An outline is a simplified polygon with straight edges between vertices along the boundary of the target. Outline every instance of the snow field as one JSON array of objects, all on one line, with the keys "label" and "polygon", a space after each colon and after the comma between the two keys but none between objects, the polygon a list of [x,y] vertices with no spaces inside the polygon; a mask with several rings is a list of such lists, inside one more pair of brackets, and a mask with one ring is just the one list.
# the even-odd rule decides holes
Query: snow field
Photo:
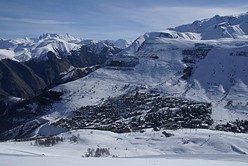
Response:
[{"label": "snow field", "polygon": [[102,159],[94,158],[89,158],[63,157],[33,157],[27,156],[23,157],[11,156],[0,156],[0,162],[1,166],[2,166],[16,165],[17,162],[19,166],[34,166],[32,165],[39,166],[49,165],[58,166],[66,166],[70,165],[77,166],[81,166],[85,165],[90,166],[96,166],[100,165],[105,166],[117,166],[115,165],[122,166],[138,165],[147,166],[171,166],[176,165],[181,166],[179,165],[188,166],[200,166],[198,165],[205,166],[246,166],[247,164],[246,162],[230,161],[223,161],[203,159],[176,159],[154,158],[150,158],[146,159],[142,158],[101,158]]},{"label": "snow field", "polygon": [[[15,165],[26,166],[33,165],[57,165],[63,166],[70,165],[115,165],[142,165],[146,166],[157,165],[188,165],[192,166],[202,164],[200,165],[207,166],[240,166],[247,165],[248,159],[248,136],[245,134],[238,134],[207,130],[193,130],[186,129],[174,131],[169,130],[165,131],[171,133],[175,136],[166,137],[162,134],[163,130],[155,132],[151,129],[146,129],[144,133],[137,132],[118,134],[106,131],[90,130],[82,130],[66,132],[59,135],[65,138],[65,141],[49,147],[34,145],[34,141],[18,142],[9,141],[0,143],[0,166]],[[110,157],[96,158],[84,158],[88,148],[109,148],[111,156]],[[69,141],[72,135],[78,137],[77,143]],[[111,155],[117,155],[119,158],[112,158]]]}]

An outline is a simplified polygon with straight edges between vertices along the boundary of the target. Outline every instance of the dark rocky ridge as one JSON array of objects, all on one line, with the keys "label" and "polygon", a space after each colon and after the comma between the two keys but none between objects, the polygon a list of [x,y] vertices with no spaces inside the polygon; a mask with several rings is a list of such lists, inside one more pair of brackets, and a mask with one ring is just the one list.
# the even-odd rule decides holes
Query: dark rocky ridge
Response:
[{"label": "dark rocky ridge", "polygon": [[7,59],[3,59],[5,60],[0,61],[0,92],[2,92],[0,95],[2,97],[8,96],[25,97],[33,96],[36,94],[40,93],[46,86],[47,85],[44,80],[40,77],[29,67],[24,63],[21,63]]},{"label": "dark rocky ridge", "polygon": [[46,85],[48,85],[54,83],[58,78],[62,72],[68,71],[71,65],[67,59],[61,58],[62,59],[57,58],[55,54],[52,52],[48,52],[47,56],[48,58],[48,60],[43,61],[37,60],[33,60],[26,62],[26,65],[30,67],[35,73],[45,81]]},{"label": "dark rocky ridge", "polygon": [[95,65],[104,64],[109,57],[109,55],[113,55],[116,54],[121,51],[121,49],[117,47],[116,47],[111,43],[107,42],[107,45],[108,43],[110,47],[104,47],[101,51],[101,52],[96,54],[94,47],[96,47],[96,44],[92,44],[84,46],[81,47],[80,50],[72,51],[72,56],[67,56],[68,60],[73,66],[81,68],[82,67]]}]

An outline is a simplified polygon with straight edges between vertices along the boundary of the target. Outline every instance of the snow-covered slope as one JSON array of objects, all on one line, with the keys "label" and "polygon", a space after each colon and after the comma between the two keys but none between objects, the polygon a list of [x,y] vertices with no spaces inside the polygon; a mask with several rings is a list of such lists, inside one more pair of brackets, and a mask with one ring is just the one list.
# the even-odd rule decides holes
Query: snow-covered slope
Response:
[{"label": "snow-covered slope", "polygon": [[45,34],[42,34],[39,38],[39,40],[54,39],[59,39],[72,43],[77,43],[83,40],[79,38],[77,38],[72,36],[67,33],[65,35],[57,34],[43,33]]},{"label": "snow-covered slope", "polygon": [[[65,138],[63,142],[60,142],[53,146],[36,145],[34,140],[23,142],[8,142],[0,143],[0,164],[4,166],[11,165],[15,165],[18,161],[18,165],[28,166],[37,163],[34,165],[48,165],[52,163],[55,165],[65,166],[69,164],[78,165],[143,165],[147,166],[156,165],[184,165],[197,166],[201,165],[205,166],[243,166],[247,165],[248,159],[246,154],[248,153],[247,140],[247,136],[244,134],[237,134],[203,130],[191,130],[187,129],[175,131],[165,131],[168,133],[172,133],[172,137],[165,137],[162,131],[155,132],[149,129],[142,133],[138,133],[118,134],[106,131],[86,130],[81,130],[64,133],[58,136]],[[110,155],[100,158],[85,158],[89,148],[95,150],[101,148],[109,149]],[[72,138],[75,138],[75,143]]]},{"label": "snow-covered slope", "polygon": [[2,49],[0,49],[0,60],[4,59],[8,59],[6,58],[10,59],[15,60],[15,55],[14,51],[10,50]]},{"label": "snow-covered slope", "polygon": [[247,38],[248,33],[247,28],[248,30],[248,25],[247,21],[248,17],[248,13],[244,13],[237,16],[221,16],[217,15],[212,18],[208,19],[200,20],[196,21],[191,24],[183,25],[172,29],[181,32],[192,32],[201,34],[201,39],[204,40],[212,39],[225,38],[235,38],[233,39],[240,38]]}]

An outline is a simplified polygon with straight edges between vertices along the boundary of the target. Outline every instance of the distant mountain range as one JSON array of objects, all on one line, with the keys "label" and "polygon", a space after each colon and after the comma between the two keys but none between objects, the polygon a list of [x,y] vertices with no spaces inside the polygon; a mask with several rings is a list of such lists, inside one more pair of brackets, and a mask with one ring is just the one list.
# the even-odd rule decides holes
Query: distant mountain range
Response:
[{"label": "distant mountain range", "polygon": [[[36,39],[0,40],[0,79],[1,109],[0,127],[1,139],[21,138],[35,136],[45,136],[57,134],[63,131],[73,129],[89,128],[109,130],[117,132],[128,132],[150,127],[157,128],[163,127],[171,129],[178,128],[203,128],[248,133],[248,122],[244,121],[248,118],[248,75],[247,71],[248,57],[248,13],[237,16],[216,16],[212,18],[193,22],[192,24],[184,25],[158,32],[149,32],[139,37],[130,45],[125,40],[109,41],[103,41],[81,40],[68,35],[45,34]],[[47,128],[54,128],[48,132]]]},{"label": "distant mountain range", "polygon": [[36,38],[28,39],[30,38],[18,39],[8,40],[0,39],[0,59],[6,59],[6,58],[14,60],[21,62],[27,61],[33,59],[45,60],[48,59],[47,54],[49,51],[54,53],[55,55],[59,57],[63,56],[67,56],[71,54],[70,51],[74,50],[78,50],[81,46],[85,45],[89,45],[90,43],[95,44],[99,43],[99,49],[101,49],[105,44],[103,44],[109,42],[110,45],[113,45],[122,49],[128,46],[129,44],[126,40],[122,39],[119,39],[115,41],[111,40],[106,41],[86,40],[81,39],[73,37],[68,34],[64,35],[54,34],[52,34],[47,33],[42,35],[37,39]]},{"label": "distant mountain range", "polygon": [[[50,34],[42,34],[38,39],[27,39],[29,38],[22,39],[6,40],[0,39],[0,65],[1,79],[0,96],[3,97],[11,96],[28,98],[40,93],[43,89],[65,82],[61,80],[67,73],[74,72],[71,76],[73,80],[83,76],[86,74],[80,70],[74,70],[77,68],[82,68],[97,65],[102,65],[110,55],[117,53],[124,47],[128,45],[127,41],[120,39],[116,41],[105,41],[83,40],[73,37],[67,34],[66,35]],[[67,79],[68,81],[72,79]]]}]

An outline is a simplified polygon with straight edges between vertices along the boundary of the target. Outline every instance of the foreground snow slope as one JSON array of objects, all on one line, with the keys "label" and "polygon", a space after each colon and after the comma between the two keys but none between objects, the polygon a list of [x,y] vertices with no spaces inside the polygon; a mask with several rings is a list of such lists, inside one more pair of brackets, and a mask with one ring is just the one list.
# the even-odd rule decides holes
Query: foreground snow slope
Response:
[{"label": "foreground snow slope", "polygon": [[70,157],[34,157],[26,156],[22,157],[12,156],[0,156],[0,162],[1,166],[17,165],[15,164],[18,163],[18,166],[33,166],[35,162],[35,166],[53,165],[54,166],[66,166],[70,165],[77,166],[85,165],[90,166],[95,166],[99,165],[106,166],[117,166],[115,165],[122,166],[138,165],[147,166],[155,166],[153,165],[160,166],[169,165],[198,166],[200,165],[203,166],[246,166],[247,164],[246,162],[232,161],[223,161],[208,159],[177,159],[155,158],[150,158],[146,159],[142,158],[125,158],[117,159],[113,158],[95,159],[89,159]]},{"label": "foreground snow slope", "polygon": [[[171,137],[167,137],[163,134],[164,130],[161,130],[156,132],[151,129],[147,129],[143,132],[145,133],[135,132],[119,134],[107,131],[89,130],[91,129],[85,130],[72,131],[66,132],[59,135],[65,138],[65,142],[60,142],[54,146],[48,147],[35,145],[34,141],[20,142],[12,142],[12,141],[1,143],[0,144],[1,153],[7,155],[34,155],[38,156],[43,154],[46,156],[64,156],[79,157],[86,154],[88,148],[109,148],[111,155],[116,155],[119,157],[133,157],[167,155],[187,155],[191,154],[202,155],[214,155],[212,154],[221,155],[226,154],[240,155],[244,155],[248,154],[248,136],[245,134],[238,134],[216,131],[197,129],[198,130],[193,129],[167,130],[165,131],[171,134]],[[70,138],[74,135],[78,138],[76,143],[70,142]]]},{"label": "foreground snow slope", "polygon": [[[163,131],[154,132],[152,129],[148,129],[143,133],[132,133],[118,134],[106,131],[88,130],[82,130],[66,132],[59,135],[65,138],[65,141],[51,147],[47,147],[34,145],[34,141],[20,142],[8,142],[0,143],[0,162],[1,166],[18,164],[27,166],[32,165],[35,161],[36,165],[53,163],[53,165],[66,165],[69,163],[75,165],[80,165],[84,164],[89,165],[95,165],[100,163],[104,165],[108,165],[121,164],[125,165],[130,164],[155,165],[179,164],[198,165],[203,162],[207,165],[226,165],[245,165],[248,160],[248,146],[247,142],[248,138],[246,134],[237,134],[205,130],[192,130],[186,129],[174,131],[167,130],[166,132],[173,134],[171,137],[165,137],[162,133]],[[111,156],[116,154],[119,158],[115,159],[107,158],[102,159],[82,158],[81,156],[86,154],[88,148],[109,148]],[[78,137],[78,141],[75,143],[69,141],[72,135]]]}]

